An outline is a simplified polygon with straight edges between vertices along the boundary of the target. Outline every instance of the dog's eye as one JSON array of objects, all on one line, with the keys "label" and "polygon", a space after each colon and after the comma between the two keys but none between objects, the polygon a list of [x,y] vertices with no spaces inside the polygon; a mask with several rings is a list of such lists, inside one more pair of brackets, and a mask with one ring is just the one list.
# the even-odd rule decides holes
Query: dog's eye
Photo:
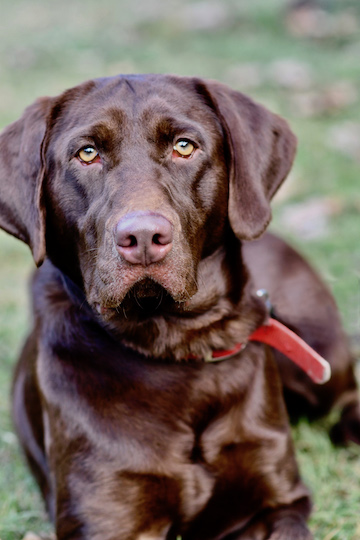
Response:
[{"label": "dog's eye", "polygon": [[83,148],[79,151],[78,156],[81,161],[85,163],[91,163],[96,160],[96,159],[99,155],[97,151],[93,146],[90,145]]},{"label": "dog's eye", "polygon": [[190,157],[193,153],[195,149],[195,148],[194,144],[190,142],[191,141],[184,139],[182,139],[178,141],[177,142],[173,148],[174,152],[180,156],[185,158]]}]

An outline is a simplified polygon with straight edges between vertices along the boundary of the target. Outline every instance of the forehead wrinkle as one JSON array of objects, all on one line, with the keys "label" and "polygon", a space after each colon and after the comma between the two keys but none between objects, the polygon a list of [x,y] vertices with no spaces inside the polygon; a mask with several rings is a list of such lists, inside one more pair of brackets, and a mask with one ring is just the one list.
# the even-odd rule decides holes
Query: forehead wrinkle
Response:
[{"label": "forehead wrinkle", "polygon": [[190,137],[192,131],[200,137],[199,143],[204,143],[208,139],[207,134],[211,133],[222,136],[222,130],[218,117],[201,100],[197,99],[192,94],[188,96],[177,88],[170,88],[168,93],[164,96],[160,94],[152,96],[144,102],[141,100],[136,104],[142,108],[137,108],[136,120],[142,128],[147,127],[152,134],[152,138],[167,135],[166,130],[174,135],[188,132]]},{"label": "forehead wrinkle", "polygon": [[77,125],[77,126],[68,132],[69,138],[70,139],[69,146],[73,145],[78,141],[82,139],[90,139],[105,145],[116,141],[120,141],[124,136],[125,129],[129,122],[126,114],[123,110],[116,107],[103,107],[102,109],[98,110],[94,116],[93,121],[88,122],[82,126]]},{"label": "forehead wrinkle", "polygon": [[114,125],[110,125],[101,122],[83,126],[72,130],[67,133],[67,148],[70,150],[75,150],[77,145],[83,142],[85,143],[91,141],[98,143],[105,144],[117,140],[121,140],[123,131]]},{"label": "forehead wrinkle", "polygon": [[127,121],[127,116],[123,108],[119,106],[114,100],[104,99],[100,104],[96,98],[95,100],[93,95],[90,95],[80,101],[74,102],[63,111],[62,116],[59,120],[66,118],[66,128],[67,132],[72,131],[90,132],[95,130],[97,126],[101,129],[107,126],[111,129],[117,129]]},{"label": "forehead wrinkle", "polygon": [[184,103],[180,100],[178,95],[174,95],[172,99],[170,96],[163,97],[159,96],[153,96],[149,99],[145,101],[141,100],[136,104],[141,106],[138,109],[137,116],[140,122],[147,122],[156,116],[161,117],[174,118],[174,111],[176,111],[176,117],[179,121],[196,122],[196,118],[193,111],[201,109],[199,119],[204,115],[205,111],[201,104],[197,103],[196,106],[190,106],[186,103]]},{"label": "forehead wrinkle", "polygon": [[180,114],[174,117],[173,111],[164,106],[161,110],[157,109],[155,110],[151,107],[142,112],[138,119],[138,124],[147,130],[148,137],[154,140],[158,140],[165,136],[170,139],[175,136],[181,134],[195,137],[199,143],[203,143],[205,139],[205,135],[203,127],[197,122],[185,115]]}]

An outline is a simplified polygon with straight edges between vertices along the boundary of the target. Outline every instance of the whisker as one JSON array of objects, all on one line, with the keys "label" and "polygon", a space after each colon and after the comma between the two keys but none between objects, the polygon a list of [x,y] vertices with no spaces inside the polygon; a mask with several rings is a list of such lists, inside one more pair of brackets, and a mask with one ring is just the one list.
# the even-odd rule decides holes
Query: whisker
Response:
[{"label": "whisker", "polygon": [[156,305],[155,310],[157,310],[160,306],[163,300],[164,295],[164,291],[162,288],[160,292],[158,304]]},{"label": "whisker", "polygon": [[142,309],[144,309],[144,308],[141,304],[139,299],[138,299],[136,291],[133,291],[133,294],[136,302],[138,306]]},{"label": "whisker", "polygon": [[82,310],[87,302],[87,300],[85,297],[81,304],[79,308],[81,310]]}]

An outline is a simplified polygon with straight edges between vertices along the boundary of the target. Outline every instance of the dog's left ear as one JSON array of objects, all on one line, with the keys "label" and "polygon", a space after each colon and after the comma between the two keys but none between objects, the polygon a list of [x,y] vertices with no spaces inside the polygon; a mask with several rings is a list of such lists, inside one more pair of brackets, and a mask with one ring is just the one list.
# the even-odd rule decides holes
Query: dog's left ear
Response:
[{"label": "dog's left ear", "polygon": [[251,240],[257,237],[265,230],[271,219],[270,201],[290,170],[294,158],[296,147],[296,139],[285,120],[272,113],[246,96],[214,81],[205,81],[206,87],[226,135],[230,160],[229,174],[230,178],[229,195],[229,219],[232,229],[240,239]]}]

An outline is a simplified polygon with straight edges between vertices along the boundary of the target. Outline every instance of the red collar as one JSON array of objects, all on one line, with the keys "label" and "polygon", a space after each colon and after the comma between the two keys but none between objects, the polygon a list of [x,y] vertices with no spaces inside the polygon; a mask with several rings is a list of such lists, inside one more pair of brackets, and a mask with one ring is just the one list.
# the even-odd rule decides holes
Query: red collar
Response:
[{"label": "red collar", "polygon": [[[253,332],[249,337],[249,341],[256,341],[264,343],[280,351],[305,371],[310,378],[316,383],[323,384],[329,380],[331,375],[330,364],[296,334],[281,323],[273,318],[269,318],[268,322]],[[246,344],[238,343],[233,349],[222,351],[213,351],[211,357],[204,359],[209,362],[213,362],[223,360],[232,357],[244,348]]]}]

